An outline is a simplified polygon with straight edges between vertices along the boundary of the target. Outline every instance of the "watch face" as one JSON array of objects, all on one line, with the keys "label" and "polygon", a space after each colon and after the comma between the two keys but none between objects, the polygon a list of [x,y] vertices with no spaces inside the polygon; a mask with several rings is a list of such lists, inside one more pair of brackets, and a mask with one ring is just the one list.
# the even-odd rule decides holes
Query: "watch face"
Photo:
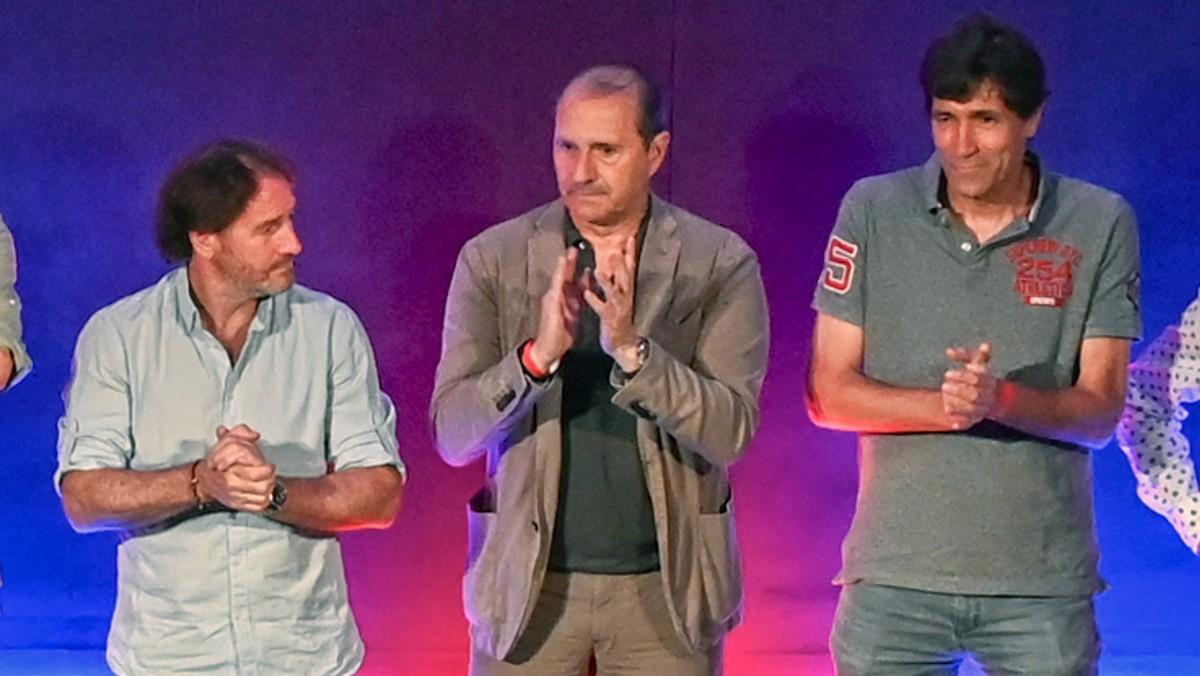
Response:
[{"label": "watch face", "polygon": [[287,490],[285,485],[281,482],[276,482],[273,489],[269,509],[272,511],[277,511],[282,509],[287,499]]}]

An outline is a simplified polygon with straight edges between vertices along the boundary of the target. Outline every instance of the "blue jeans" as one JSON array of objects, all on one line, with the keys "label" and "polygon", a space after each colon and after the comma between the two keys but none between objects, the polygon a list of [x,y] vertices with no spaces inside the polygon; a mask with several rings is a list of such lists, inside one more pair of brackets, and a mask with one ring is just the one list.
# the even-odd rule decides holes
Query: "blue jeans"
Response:
[{"label": "blue jeans", "polygon": [[969,654],[989,674],[1026,674],[1042,676],[1095,676],[1100,652],[1092,596],[1046,597],[1017,597],[944,594],[862,583],[842,588],[830,643],[838,676],[941,676],[955,674],[962,659]]}]

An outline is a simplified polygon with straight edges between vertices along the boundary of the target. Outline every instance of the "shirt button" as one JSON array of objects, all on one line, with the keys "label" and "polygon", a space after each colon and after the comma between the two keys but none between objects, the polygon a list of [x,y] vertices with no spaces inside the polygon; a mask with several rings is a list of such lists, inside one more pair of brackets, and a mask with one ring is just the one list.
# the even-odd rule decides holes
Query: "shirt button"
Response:
[{"label": "shirt button", "polygon": [[965,252],[968,252],[972,250],[972,245],[968,242],[963,242],[960,246],[961,250]]}]

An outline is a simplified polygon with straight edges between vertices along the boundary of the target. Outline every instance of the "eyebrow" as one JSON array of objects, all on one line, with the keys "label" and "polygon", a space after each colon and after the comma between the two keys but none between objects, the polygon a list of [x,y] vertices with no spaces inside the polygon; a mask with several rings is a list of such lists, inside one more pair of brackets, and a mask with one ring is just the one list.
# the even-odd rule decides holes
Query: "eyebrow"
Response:
[{"label": "eyebrow", "polygon": [[274,218],[261,222],[256,229],[261,230],[268,230],[280,224],[289,217],[293,215],[293,213],[289,213],[287,214],[283,214]]},{"label": "eyebrow", "polygon": [[569,145],[578,148],[584,146],[592,150],[604,148],[619,149],[623,146],[619,141],[591,141],[586,143],[582,143],[574,139],[560,136],[556,136],[554,143],[557,145]]},{"label": "eyebrow", "polygon": [[[967,111],[965,115],[970,118],[977,118],[985,116],[1001,116],[1004,112],[998,108],[985,108]],[[931,116],[940,116],[944,115],[953,116],[959,116],[961,113],[945,108],[932,108],[930,112]]]}]

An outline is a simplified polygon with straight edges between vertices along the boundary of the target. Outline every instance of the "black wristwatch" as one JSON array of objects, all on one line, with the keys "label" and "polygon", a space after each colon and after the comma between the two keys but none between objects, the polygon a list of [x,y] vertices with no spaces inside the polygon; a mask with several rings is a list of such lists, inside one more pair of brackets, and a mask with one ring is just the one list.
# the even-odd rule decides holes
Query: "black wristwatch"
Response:
[{"label": "black wristwatch", "polygon": [[273,513],[278,512],[283,509],[286,503],[288,495],[286,485],[281,481],[277,480],[273,488],[271,496],[271,500],[267,508],[268,512]]}]

